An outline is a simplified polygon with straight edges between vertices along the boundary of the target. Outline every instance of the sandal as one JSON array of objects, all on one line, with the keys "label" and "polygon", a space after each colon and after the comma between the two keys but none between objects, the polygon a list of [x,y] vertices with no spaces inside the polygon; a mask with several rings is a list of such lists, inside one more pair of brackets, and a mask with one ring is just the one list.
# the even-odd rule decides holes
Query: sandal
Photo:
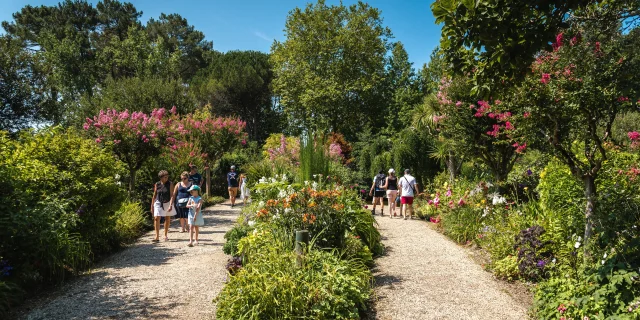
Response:
[{"label": "sandal", "polygon": [[164,240],[165,242],[169,240],[169,238],[168,237],[164,237]]},{"label": "sandal", "polygon": [[190,243],[186,246],[191,247],[195,246],[192,244],[194,243]]},{"label": "sandal", "polygon": [[150,240],[152,241],[150,242],[157,243],[161,240],[157,239],[153,239],[154,240]]}]

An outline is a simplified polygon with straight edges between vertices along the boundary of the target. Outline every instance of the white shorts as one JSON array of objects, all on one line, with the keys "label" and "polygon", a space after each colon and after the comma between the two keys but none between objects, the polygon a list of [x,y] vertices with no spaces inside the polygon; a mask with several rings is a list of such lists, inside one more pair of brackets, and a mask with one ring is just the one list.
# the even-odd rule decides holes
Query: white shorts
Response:
[{"label": "white shorts", "polygon": [[398,194],[398,190],[388,190],[386,191],[387,197],[387,198],[391,199],[392,198],[396,198]]},{"label": "white shorts", "polygon": [[176,211],[174,207],[171,211],[168,211],[168,210],[170,206],[170,202],[164,203],[162,203],[158,201],[157,200],[154,204],[154,217],[171,216],[176,216]]}]

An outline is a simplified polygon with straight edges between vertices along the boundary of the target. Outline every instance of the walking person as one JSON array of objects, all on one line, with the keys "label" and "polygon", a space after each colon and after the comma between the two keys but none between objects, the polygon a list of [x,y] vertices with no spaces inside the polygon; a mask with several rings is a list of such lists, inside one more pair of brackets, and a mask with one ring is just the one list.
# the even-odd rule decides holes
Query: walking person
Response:
[{"label": "walking person", "polygon": [[168,242],[168,231],[170,223],[170,217],[176,214],[172,209],[173,203],[173,191],[172,184],[169,180],[169,173],[165,170],[161,170],[158,175],[161,180],[154,184],[154,191],[151,203],[151,211],[154,217],[154,221],[155,237],[152,242],[159,242],[159,237],[160,221],[162,217],[165,217],[164,226],[164,240]]},{"label": "walking person", "polygon": [[380,202],[381,212],[381,216],[385,215],[384,214],[384,201],[385,191],[384,186],[386,177],[383,170],[380,170],[378,174],[374,177],[372,186],[369,194],[373,196],[373,205],[372,214],[375,215],[375,211],[377,203]]},{"label": "walking person", "polygon": [[185,171],[181,175],[181,181],[175,186],[173,194],[175,198],[174,203],[176,203],[176,218],[179,219],[181,230],[180,232],[183,233],[187,231],[186,229],[188,226],[187,221],[189,210],[186,206],[190,196],[188,189],[194,184],[189,181],[189,172]]},{"label": "walking person", "polygon": [[203,177],[197,172],[197,166],[196,166],[192,164],[188,167],[190,167],[190,171],[188,176],[188,180],[192,185],[196,185],[202,188],[203,181]]},{"label": "walking person", "polygon": [[246,205],[248,200],[250,197],[250,193],[247,182],[247,178],[246,174],[241,174],[239,179],[241,195],[241,199],[243,200],[243,204]]},{"label": "walking person", "polygon": [[227,174],[228,190],[231,203],[231,207],[235,207],[235,201],[237,196],[239,183],[238,175],[235,171],[236,168],[234,164],[230,168],[230,172]]},{"label": "walking person", "polygon": [[[190,241],[188,245],[189,247],[193,247],[194,244],[198,246],[199,228],[204,225],[204,221],[203,216],[201,211],[202,201],[200,194],[199,196],[200,187],[196,185],[192,185],[188,190],[191,195],[189,199],[187,204],[187,208],[189,208],[188,221],[190,228]],[[194,232],[195,234],[195,242],[194,239]]]},{"label": "walking person", "polygon": [[383,187],[386,191],[388,201],[389,205],[389,214],[390,218],[396,217],[396,199],[398,195],[398,180],[395,173],[395,171],[392,167],[388,172],[388,175],[386,179],[385,184]]},{"label": "walking person", "polygon": [[415,196],[419,195],[418,184],[417,186],[416,180],[410,173],[410,169],[405,169],[403,177],[399,179],[401,202],[402,205],[401,210],[401,214],[403,214],[405,221],[407,218],[407,211],[409,211],[409,218],[412,219],[413,209],[412,205]]}]

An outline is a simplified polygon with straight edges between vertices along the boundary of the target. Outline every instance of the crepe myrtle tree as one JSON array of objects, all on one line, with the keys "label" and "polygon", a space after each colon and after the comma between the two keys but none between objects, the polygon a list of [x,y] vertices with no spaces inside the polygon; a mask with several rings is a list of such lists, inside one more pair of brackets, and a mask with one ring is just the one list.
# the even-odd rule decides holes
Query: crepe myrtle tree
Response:
[{"label": "crepe myrtle tree", "polygon": [[424,103],[414,114],[414,123],[417,128],[428,129],[444,144],[447,154],[442,157],[447,158],[447,165],[452,181],[455,173],[454,155],[470,158],[479,161],[488,167],[492,174],[496,183],[500,186],[504,182],[519,156],[527,149],[527,143],[519,128],[519,124],[523,119],[525,115],[509,111],[512,106],[497,99],[483,99],[476,95],[470,94],[471,78],[459,76],[452,78],[446,75],[441,81],[436,94],[426,99]]},{"label": "crepe myrtle tree", "polygon": [[527,115],[525,126],[530,139],[540,141],[547,150],[554,154],[570,168],[572,175],[583,183],[586,202],[584,240],[586,244],[593,233],[593,222],[597,199],[598,173],[607,159],[612,140],[611,130],[615,118],[620,113],[638,106],[639,63],[640,57],[633,44],[638,32],[626,34],[616,33],[605,37],[583,33],[579,30],[570,30],[570,32],[558,34],[551,50],[539,53],[531,66],[531,71],[524,81],[515,91],[511,98],[514,105],[519,107],[519,112]]}]

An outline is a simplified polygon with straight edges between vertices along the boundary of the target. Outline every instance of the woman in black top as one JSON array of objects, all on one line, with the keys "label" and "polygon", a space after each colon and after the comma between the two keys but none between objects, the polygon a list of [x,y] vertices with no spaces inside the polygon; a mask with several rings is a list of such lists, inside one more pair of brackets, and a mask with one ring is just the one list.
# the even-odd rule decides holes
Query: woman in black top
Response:
[{"label": "woman in black top", "polygon": [[188,217],[189,210],[186,206],[191,193],[187,190],[194,184],[189,181],[190,177],[189,173],[185,170],[181,175],[181,182],[177,183],[174,189],[174,200],[177,217],[175,218],[179,219],[181,227],[181,234],[187,231],[186,229],[187,225],[186,221]]},{"label": "woman in black top", "polygon": [[158,175],[161,180],[154,185],[154,193],[152,199],[151,211],[154,216],[154,220],[155,238],[152,242],[159,242],[159,237],[160,221],[161,217],[165,217],[164,230],[165,235],[164,240],[168,241],[168,231],[170,223],[170,217],[176,214],[172,209],[172,205],[173,191],[172,184],[169,180],[169,176],[167,170],[161,170]]},{"label": "woman in black top", "polygon": [[[387,198],[388,198],[390,218],[396,216],[396,198],[398,194],[398,181],[393,168],[388,171],[389,174],[386,179],[385,184],[382,188],[386,189]],[[393,215],[390,214],[393,213]]]}]

